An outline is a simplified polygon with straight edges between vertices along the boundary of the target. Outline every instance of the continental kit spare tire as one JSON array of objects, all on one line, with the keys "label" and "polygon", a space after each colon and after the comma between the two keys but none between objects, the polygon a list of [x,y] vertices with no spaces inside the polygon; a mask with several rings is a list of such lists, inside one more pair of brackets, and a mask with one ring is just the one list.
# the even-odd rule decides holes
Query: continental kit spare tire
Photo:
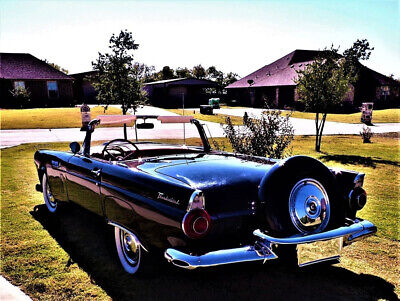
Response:
[{"label": "continental kit spare tire", "polygon": [[294,156],[276,163],[268,173],[264,177],[261,182],[258,194],[262,210],[262,218],[266,225],[265,229],[270,233],[279,237],[289,236],[298,233],[302,233],[307,234],[321,232],[338,226],[344,222],[344,209],[341,200],[336,196],[335,187],[336,182],[334,174],[321,162],[313,158],[305,156]]}]

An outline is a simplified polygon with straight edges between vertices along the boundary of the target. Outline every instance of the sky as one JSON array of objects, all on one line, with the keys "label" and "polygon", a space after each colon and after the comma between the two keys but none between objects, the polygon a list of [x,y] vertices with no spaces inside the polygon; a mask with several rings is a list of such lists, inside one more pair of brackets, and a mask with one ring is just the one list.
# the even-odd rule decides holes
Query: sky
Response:
[{"label": "sky", "polygon": [[400,78],[400,0],[353,0],[333,1],[325,0],[215,1],[108,1],[104,0],[40,1],[0,0],[0,52],[18,52],[29,53],[41,59],[45,59],[69,70],[70,74],[91,70],[91,64],[98,56],[98,52],[108,52],[108,41],[112,33],[119,33],[123,28],[131,31],[140,48],[134,52],[136,61],[155,66],[157,70],[168,64],[171,68],[190,67],[201,63],[205,68],[212,65],[225,72],[235,71],[242,77],[274,61],[296,49],[322,49],[331,45],[340,46],[341,51],[351,46],[354,41],[366,38],[375,49],[365,65],[386,75],[394,74],[396,78]]}]

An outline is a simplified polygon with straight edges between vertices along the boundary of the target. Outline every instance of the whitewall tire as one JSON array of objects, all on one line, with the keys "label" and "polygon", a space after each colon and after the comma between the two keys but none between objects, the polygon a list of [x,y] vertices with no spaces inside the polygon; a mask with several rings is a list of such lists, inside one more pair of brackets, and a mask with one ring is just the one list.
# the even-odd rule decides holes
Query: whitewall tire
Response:
[{"label": "whitewall tire", "polygon": [[45,203],[47,208],[50,213],[55,213],[57,210],[58,206],[57,202],[52,193],[49,185],[47,176],[44,172],[42,179],[42,183],[43,195]]},{"label": "whitewall tire", "polygon": [[133,233],[127,232],[115,226],[115,242],[119,259],[122,266],[126,272],[130,274],[136,274],[139,270],[142,259],[143,251],[140,245],[137,237]]}]

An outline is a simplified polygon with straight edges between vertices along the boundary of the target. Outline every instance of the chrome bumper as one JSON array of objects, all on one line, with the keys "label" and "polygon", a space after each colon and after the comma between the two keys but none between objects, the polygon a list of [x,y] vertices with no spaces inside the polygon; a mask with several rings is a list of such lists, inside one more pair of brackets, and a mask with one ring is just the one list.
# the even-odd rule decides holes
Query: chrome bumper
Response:
[{"label": "chrome bumper", "polygon": [[[259,230],[255,230],[253,233],[258,239],[254,245],[237,248],[213,251],[199,256],[187,254],[176,249],[170,248],[165,251],[164,255],[167,260],[176,266],[188,269],[193,269],[199,267],[206,267],[240,262],[257,261],[261,260],[265,261],[279,258],[272,250],[272,245],[291,245],[304,246],[315,243],[320,242],[332,241],[339,238],[339,252],[342,247],[350,244],[357,240],[376,233],[377,229],[375,225],[366,220],[356,220],[350,221],[348,225],[332,230],[324,232],[302,236],[303,235],[296,235],[285,238],[277,238],[267,235]],[[304,263],[299,261],[299,266],[340,258],[339,255],[333,255],[320,259],[310,260]]]}]

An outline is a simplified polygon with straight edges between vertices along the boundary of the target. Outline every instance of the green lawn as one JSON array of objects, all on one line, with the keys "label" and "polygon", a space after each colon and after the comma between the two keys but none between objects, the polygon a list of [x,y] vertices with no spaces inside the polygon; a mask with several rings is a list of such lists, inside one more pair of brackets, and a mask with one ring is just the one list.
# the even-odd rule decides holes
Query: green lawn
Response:
[{"label": "green lawn", "polygon": [[[3,129],[17,129],[56,128],[71,128],[82,127],[80,108],[75,107],[73,108],[52,108],[30,109],[4,109],[0,110],[0,121],[1,119],[0,128]],[[99,115],[110,114],[121,114],[121,109],[113,107],[109,107],[105,114],[102,106],[91,108],[91,118],[94,119]]]},{"label": "green lawn", "polygon": [[[384,110],[373,110],[373,123],[400,123],[400,109],[386,109]],[[225,117],[230,116],[235,126],[236,125],[242,125],[243,123],[242,118],[240,117],[223,114],[205,115],[201,114],[197,111],[189,110],[185,110],[185,115],[191,115],[200,120],[209,121],[219,123],[225,123]],[[359,111],[358,113],[348,114],[327,114],[327,121],[341,122],[348,123],[360,123],[361,114]],[[309,119],[314,120],[315,118],[315,113],[305,112],[293,111],[291,116],[295,118]],[[168,109],[168,111],[182,115],[182,109]],[[234,107],[222,106],[221,108],[235,109],[236,108],[246,108],[244,107]],[[284,113],[287,111],[283,111],[283,115]]]},{"label": "green lawn", "polygon": [[[373,110],[373,116],[372,123],[400,123],[400,109],[386,109],[384,110]],[[327,114],[327,121],[341,122],[348,123],[361,123],[360,119],[361,117],[361,112],[356,113],[348,114]],[[315,113],[294,111],[292,117],[298,118],[309,119],[315,120]]]},{"label": "green lawn", "polygon": [[[164,263],[156,263],[152,274],[137,278],[124,274],[115,257],[112,236],[100,220],[81,210],[68,206],[56,217],[49,216],[43,205],[42,195],[33,189],[38,180],[32,158],[37,148],[67,150],[68,143],[28,144],[1,150],[1,274],[28,293],[34,299],[54,300],[69,299],[84,300],[111,299],[175,299],[192,298],[195,293],[196,299],[247,298],[251,295],[257,299],[296,298],[300,291],[305,299],[314,299],[319,295],[329,296],[335,299],[382,299],[393,300],[400,296],[399,261],[400,238],[399,233],[399,211],[400,168],[399,139],[391,137],[373,137],[373,144],[363,144],[359,136],[335,136],[323,137],[322,153],[313,152],[314,138],[298,136],[293,143],[293,154],[305,154],[318,158],[330,166],[356,170],[366,173],[365,187],[368,193],[368,203],[358,216],[372,220],[378,227],[377,235],[345,248],[341,263],[333,266],[311,267],[295,271],[289,270],[271,261],[264,264],[240,264],[194,271],[181,270]],[[220,137],[219,143],[228,142]]]}]

